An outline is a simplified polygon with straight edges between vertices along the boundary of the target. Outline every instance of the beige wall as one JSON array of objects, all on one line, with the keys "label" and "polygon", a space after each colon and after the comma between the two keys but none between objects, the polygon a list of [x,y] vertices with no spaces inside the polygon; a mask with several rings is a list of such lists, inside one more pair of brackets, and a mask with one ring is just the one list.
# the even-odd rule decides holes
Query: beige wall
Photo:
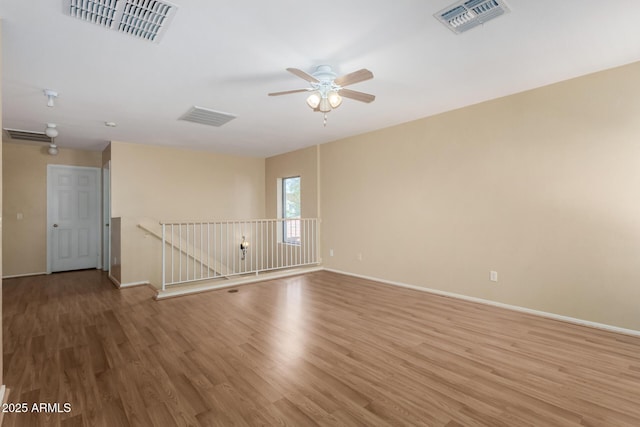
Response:
[{"label": "beige wall", "polygon": [[[507,303],[616,326],[640,330],[640,142],[640,63],[618,68],[320,146],[323,260],[325,267]],[[490,269],[499,273],[499,282],[489,282]]]},{"label": "beige wall", "polygon": [[[265,172],[265,180],[266,214],[268,218],[277,218],[281,194],[278,189],[279,179],[300,176],[301,218],[316,218],[320,217],[319,188],[319,145],[305,148],[266,159]],[[267,254],[268,263],[278,263],[278,254],[274,252],[290,254],[292,263],[300,262],[300,246],[284,244],[276,238],[277,234],[271,234],[271,240],[268,244],[276,248]],[[305,229],[313,225],[307,224],[303,226],[302,236],[306,235]],[[320,224],[317,229],[320,230]]]},{"label": "beige wall", "polygon": [[[2,241],[3,251],[3,274],[6,276],[43,273],[47,271],[46,258],[46,248],[47,236],[46,232],[47,210],[46,202],[47,196],[47,164],[97,167],[101,167],[101,152],[78,150],[60,147],[58,156],[47,155],[47,146],[42,144],[32,144],[8,139],[3,142],[3,208],[4,232]],[[20,221],[16,218],[20,212],[23,217]]]},{"label": "beige wall", "polygon": [[301,177],[300,183],[301,187],[301,216],[304,218],[314,218],[319,216],[319,189],[318,170],[319,150],[317,145],[266,159],[265,170],[265,181],[266,215],[270,218],[277,218],[277,195],[278,191],[277,182],[279,178],[284,178],[297,176]]},{"label": "beige wall", "polygon": [[102,165],[104,165],[111,160],[111,146],[110,144],[103,150],[102,155]]},{"label": "beige wall", "polygon": [[265,214],[264,182],[265,170],[265,160],[261,159],[120,142],[111,142],[111,165],[112,217],[121,217],[121,228],[122,284],[150,281],[156,286],[160,286],[160,245],[157,239],[144,233],[137,225],[141,219],[148,218],[158,221],[185,221],[190,220],[205,221],[231,219],[263,218]]}]

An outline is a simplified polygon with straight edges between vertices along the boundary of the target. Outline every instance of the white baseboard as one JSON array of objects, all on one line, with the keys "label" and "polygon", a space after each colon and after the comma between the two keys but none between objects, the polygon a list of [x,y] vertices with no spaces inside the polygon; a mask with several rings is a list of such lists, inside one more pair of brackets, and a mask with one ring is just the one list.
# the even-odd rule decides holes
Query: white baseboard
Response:
[{"label": "white baseboard", "polygon": [[115,286],[116,288],[120,288],[120,282],[113,276],[109,272],[108,277]]},{"label": "white baseboard", "polygon": [[[4,404],[8,403],[9,389],[7,389],[5,385],[1,385],[0,388],[0,403],[3,407],[4,409]],[[4,415],[4,411],[0,412],[0,425],[2,425]]]},{"label": "white baseboard", "polygon": [[112,282],[118,289],[146,285],[151,284],[147,281],[131,282],[127,283],[123,283],[119,282],[116,278],[109,273],[108,277]]},{"label": "white baseboard", "polygon": [[145,285],[149,285],[151,284],[147,281],[138,281],[140,282],[135,282],[123,283],[119,285],[119,288],[125,288],[141,286]]},{"label": "white baseboard", "polygon": [[633,336],[640,337],[640,331],[576,318],[547,312],[485,299],[458,294],[394,281],[347,272],[328,268],[323,269],[327,271],[377,282],[385,284],[407,288],[415,290],[458,299],[502,308],[534,315],[579,325]]},{"label": "white baseboard", "polygon": [[23,277],[36,276],[49,274],[46,272],[37,272],[35,273],[31,273],[12,275],[2,276],[2,279],[18,278]]},{"label": "white baseboard", "polygon": [[233,278],[228,281],[220,283],[210,283],[204,282],[198,285],[194,284],[184,288],[180,288],[168,289],[164,291],[158,290],[155,299],[160,300],[203,292],[227,288],[258,282],[304,274],[317,271],[323,271],[322,266],[313,267],[264,273],[260,275],[241,278]]}]

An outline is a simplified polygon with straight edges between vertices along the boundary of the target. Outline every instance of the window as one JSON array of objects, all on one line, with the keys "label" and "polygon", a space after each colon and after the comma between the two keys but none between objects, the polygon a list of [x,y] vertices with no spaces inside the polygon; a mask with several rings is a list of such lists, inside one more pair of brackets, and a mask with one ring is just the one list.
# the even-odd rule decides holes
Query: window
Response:
[{"label": "window", "polygon": [[283,178],[281,191],[282,197],[282,204],[283,230],[282,235],[284,243],[295,244],[300,244],[301,211],[300,204],[300,176],[297,177]]}]

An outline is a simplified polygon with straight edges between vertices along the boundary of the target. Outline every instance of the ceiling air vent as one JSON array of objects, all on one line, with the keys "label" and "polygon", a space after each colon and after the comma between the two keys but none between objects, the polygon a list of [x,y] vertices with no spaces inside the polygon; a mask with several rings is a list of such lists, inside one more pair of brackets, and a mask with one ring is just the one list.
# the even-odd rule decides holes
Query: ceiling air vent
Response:
[{"label": "ceiling air vent", "polygon": [[50,137],[46,136],[44,132],[37,132],[21,130],[5,128],[4,129],[13,140],[21,140],[37,142],[50,143],[53,141]]},{"label": "ceiling air vent", "polygon": [[213,110],[196,106],[194,106],[186,113],[179,118],[179,120],[189,121],[206,125],[219,127],[236,118],[236,116],[228,113],[220,112]]},{"label": "ceiling air vent", "polygon": [[503,0],[467,0],[457,2],[442,10],[435,14],[434,17],[444,24],[448,28],[455,33],[459,34],[481,25],[490,20],[510,12],[509,8]]},{"label": "ceiling air vent", "polygon": [[69,12],[70,16],[140,38],[151,41],[158,42],[177,8],[172,4],[155,0],[69,0]]},{"label": "ceiling air vent", "polygon": [[90,22],[104,26],[108,28],[112,28],[116,13],[117,12],[116,7],[121,0],[96,0],[92,1],[82,0],[70,0],[69,11],[71,16]]}]

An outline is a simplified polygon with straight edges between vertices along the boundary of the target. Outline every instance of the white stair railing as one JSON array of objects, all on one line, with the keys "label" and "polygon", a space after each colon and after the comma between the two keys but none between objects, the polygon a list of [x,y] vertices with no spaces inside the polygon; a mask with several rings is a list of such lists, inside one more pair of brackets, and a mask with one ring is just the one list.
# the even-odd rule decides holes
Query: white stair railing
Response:
[{"label": "white stair railing", "polygon": [[201,222],[161,222],[162,256],[162,290],[168,286],[218,278],[228,278],[239,275],[319,264],[318,218],[298,218],[296,219],[264,219],[256,220]]}]

